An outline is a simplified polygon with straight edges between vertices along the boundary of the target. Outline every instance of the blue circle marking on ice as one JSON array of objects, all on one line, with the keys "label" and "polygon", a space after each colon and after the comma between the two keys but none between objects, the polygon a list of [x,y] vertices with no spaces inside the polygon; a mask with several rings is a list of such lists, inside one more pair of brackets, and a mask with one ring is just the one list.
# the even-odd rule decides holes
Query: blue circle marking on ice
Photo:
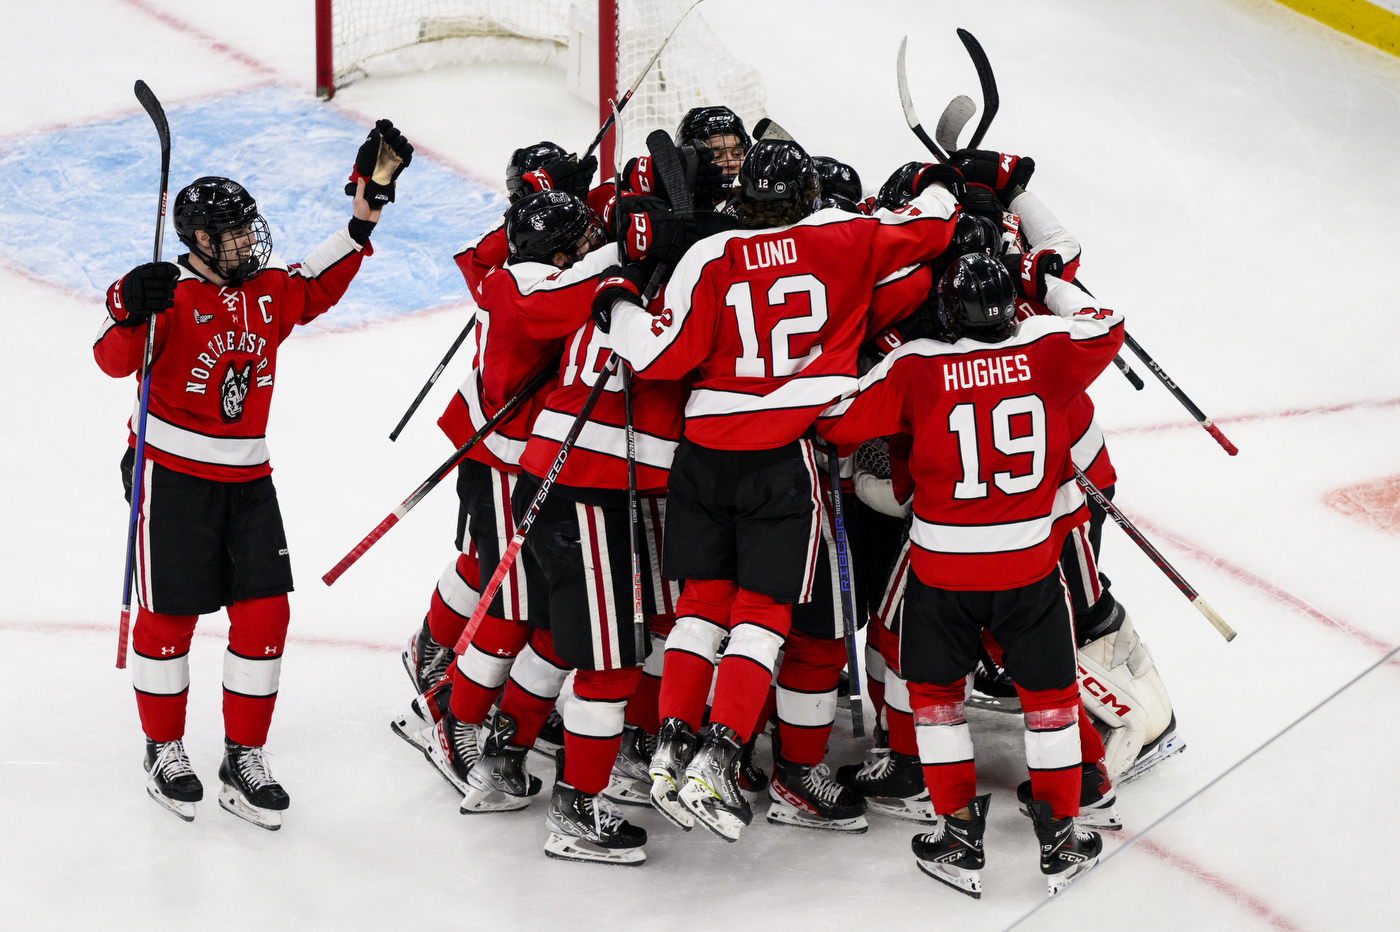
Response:
[{"label": "blue circle marking on ice", "polygon": [[[0,158],[0,255],[40,277],[99,299],[111,282],[151,257],[159,184],[159,143],[145,112],[128,117],[28,135],[9,142]],[[182,186],[203,175],[225,175],[247,186],[271,228],[275,255],[290,263],[298,262],[351,217],[350,200],[342,191],[367,128],[341,113],[282,88],[273,87],[175,106],[168,111],[172,135],[169,205]],[[399,181],[396,203],[387,206],[372,239],[374,250],[339,304],[317,322],[330,327],[346,327],[471,298],[452,255],[501,219],[506,197],[418,153]],[[167,216],[163,258],[172,259],[185,252]]]}]

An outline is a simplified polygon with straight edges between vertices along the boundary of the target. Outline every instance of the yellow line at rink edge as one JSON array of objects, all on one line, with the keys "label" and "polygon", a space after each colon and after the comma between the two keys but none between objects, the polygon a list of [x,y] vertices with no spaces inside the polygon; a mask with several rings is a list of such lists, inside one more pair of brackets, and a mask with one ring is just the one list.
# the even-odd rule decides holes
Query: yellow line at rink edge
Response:
[{"label": "yellow line at rink edge", "polygon": [[1364,0],[1275,0],[1283,5],[1393,55],[1400,56],[1400,16]]}]

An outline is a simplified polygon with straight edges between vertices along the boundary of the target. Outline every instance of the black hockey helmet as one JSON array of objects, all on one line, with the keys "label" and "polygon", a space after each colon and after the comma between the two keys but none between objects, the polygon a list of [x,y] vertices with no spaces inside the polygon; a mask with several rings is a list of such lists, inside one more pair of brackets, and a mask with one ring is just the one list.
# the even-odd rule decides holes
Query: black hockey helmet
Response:
[{"label": "black hockey helmet", "polygon": [[708,147],[708,140],[715,135],[733,135],[739,138],[745,153],[752,147],[752,141],[740,117],[728,107],[720,106],[696,107],[687,112],[680,122],[675,135],[675,143],[677,147],[688,145],[699,147]]},{"label": "black hockey helmet", "polygon": [[894,211],[907,205],[916,197],[913,186],[926,162],[911,161],[896,169],[883,184],[876,197],[876,207]]},{"label": "black hockey helmet", "polygon": [[601,220],[583,201],[568,193],[556,190],[533,192],[510,205],[505,214],[505,233],[508,245],[509,263],[531,261],[552,264],[555,254],[562,253],[570,257],[570,264],[604,241],[604,229]]},{"label": "black hockey helmet", "polygon": [[552,142],[545,141],[533,145],[516,149],[509,158],[506,169],[506,185],[511,201],[515,201],[533,192],[534,188],[522,179],[522,175],[540,168],[548,162],[569,157],[563,148]]},{"label": "black hockey helmet", "polygon": [[812,159],[820,181],[823,199],[839,196],[852,204],[858,203],[862,198],[863,191],[860,177],[854,168],[833,158],[819,156]]},{"label": "black hockey helmet", "polygon": [[975,253],[997,256],[1001,253],[1003,240],[1001,228],[988,217],[982,214],[963,212],[959,215],[947,252],[952,257]]},{"label": "black hockey helmet", "polygon": [[820,182],[812,160],[799,144],[791,140],[764,139],[754,144],[748,153],[735,182],[741,219],[748,226],[780,225],[796,222],[817,209],[821,194]]},{"label": "black hockey helmet", "polygon": [[[258,211],[255,200],[242,185],[224,177],[206,176],[197,179],[177,193],[173,213],[174,226],[179,240],[215,273],[226,280],[230,286],[237,286],[257,275],[264,267],[271,254],[271,238],[267,223]],[[201,246],[196,235],[200,231],[205,232],[212,243],[209,249]]]},{"label": "black hockey helmet", "polygon": [[1010,274],[1000,261],[981,252],[961,256],[951,263],[936,286],[936,312],[940,325],[948,337],[955,340],[965,337],[988,343],[998,342],[1010,335],[1016,325],[1015,290]]}]

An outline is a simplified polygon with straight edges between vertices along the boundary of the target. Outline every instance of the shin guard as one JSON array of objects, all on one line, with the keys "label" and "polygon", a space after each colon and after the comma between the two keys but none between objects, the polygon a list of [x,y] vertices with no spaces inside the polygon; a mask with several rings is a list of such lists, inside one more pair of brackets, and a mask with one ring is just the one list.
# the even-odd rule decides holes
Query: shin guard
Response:
[{"label": "shin guard", "polygon": [[797,631],[791,631],[786,643],[784,657],[777,679],[776,705],[781,756],[789,762],[814,766],[822,762],[836,713],[837,687],[845,661],[845,639],[817,640]]},{"label": "shin guard", "polygon": [[158,614],[139,606],[132,636],[131,674],[142,728],[146,736],[158,742],[174,741],[184,736],[189,680],[188,651],[199,615],[181,616]]},{"label": "shin guard", "polygon": [[223,707],[226,736],[236,743],[250,747],[262,747],[266,742],[279,687],[281,662],[289,621],[289,604],[286,594],[264,598],[234,602],[226,608],[230,622],[229,645],[225,655],[223,679]]},{"label": "shin guard", "polygon": [[595,795],[606,787],[621,744],[627,702],[637,685],[640,668],[631,667],[604,671],[578,671],[575,675],[573,693],[564,703],[565,755],[563,781],[584,793]]},{"label": "shin guard", "polygon": [[1030,773],[1033,798],[1050,803],[1053,818],[1059,819],[1078,815],[1082,777],[1079,714],[1081,708],[1077,682],[1060,690],[1024,690],[1018,686],[1026,727],[1025,741],[1027,765]]},{"label": "shin guard", "polygon": [[948,815],[968,804],[976,795],[976,779],[970,731],[964,715],[965,679],[951,684],[908,683],[914,718],[919,756],[935,812],[940,815]]}]

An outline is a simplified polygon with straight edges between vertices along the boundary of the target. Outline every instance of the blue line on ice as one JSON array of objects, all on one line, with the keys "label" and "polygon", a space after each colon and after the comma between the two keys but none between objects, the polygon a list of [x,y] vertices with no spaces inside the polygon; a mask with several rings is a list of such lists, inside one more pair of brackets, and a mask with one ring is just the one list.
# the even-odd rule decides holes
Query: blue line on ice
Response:
[{"label": "blue line on ice", "polygon": [[[0,155],[0,255],[48,280],[99,297],[113,280],[150,257],[159,180],[159,146],[148,116],[139,115],[26,136],[11,142]],[[342,190],[366,128],[344,115],[275,86],[174,107],[168,113],[172,134],[170,205],[179,189],[200,175],[226,175],[248,187],[271,226],[275,254],[296,263],[350,217],[350,201]],[[506,198],[419,154],[401,179],[396,203],[388,206],[373,239],[375,255],[367,260],[342,302],[320,321],[331,327],[349,326],[470,298],[451,255],[499,219]],[[185,251],[167,218],[164,253],[169,260]]]}]

